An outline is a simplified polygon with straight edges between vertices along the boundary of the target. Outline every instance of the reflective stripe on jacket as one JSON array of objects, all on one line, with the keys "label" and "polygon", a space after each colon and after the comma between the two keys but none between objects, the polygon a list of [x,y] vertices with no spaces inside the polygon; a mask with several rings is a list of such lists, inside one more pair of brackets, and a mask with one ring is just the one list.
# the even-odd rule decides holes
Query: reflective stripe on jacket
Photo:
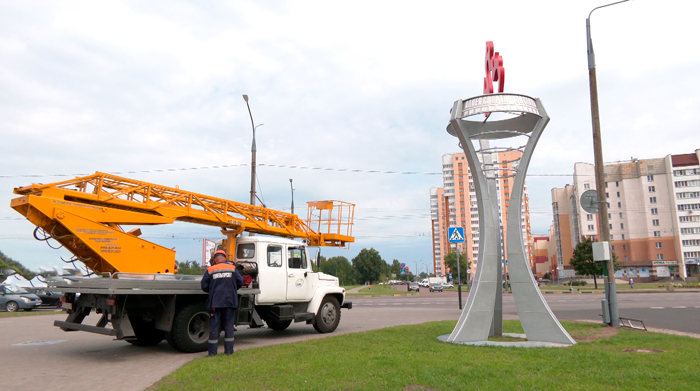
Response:
[{"label": "reflective stripe on jacket", "polygon": [[207,311],[211,311],[214,308],[237,308],[238,304],[237,290],[243,285],[243,280],[240,274],[236,271],[235,266],[228,263],[221,263],[208,268],[201,281],[201,286],[202,290],[209,293],[207,301]]}]

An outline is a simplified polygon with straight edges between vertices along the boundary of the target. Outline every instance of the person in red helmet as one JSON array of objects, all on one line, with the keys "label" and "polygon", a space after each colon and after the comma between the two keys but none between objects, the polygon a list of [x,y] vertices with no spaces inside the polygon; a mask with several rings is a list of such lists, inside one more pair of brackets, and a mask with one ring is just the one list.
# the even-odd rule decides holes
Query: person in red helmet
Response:
[{"label": "person in red helmet", "polygon": [[235,314],[238,303],[237,290],[244,284],[241,276],[232,264],[228,262],[225,251],[217,250],[213,257],[213,265],[208,268],[203,277],[201,283],[202,290],[209,293],[206,304],[206,308],[210,315],[210,334],[208,342],[208,356],[216,356],[218,349],[218,341],[221,325],[225,332],[224,346],[226,355],[234,354],[234,334]]}]

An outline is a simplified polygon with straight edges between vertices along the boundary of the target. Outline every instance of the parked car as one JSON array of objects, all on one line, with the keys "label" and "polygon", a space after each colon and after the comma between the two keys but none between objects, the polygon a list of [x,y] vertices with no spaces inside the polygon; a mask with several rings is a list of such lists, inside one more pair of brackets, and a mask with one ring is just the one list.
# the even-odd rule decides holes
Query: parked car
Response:
[{"label": "parked car", "polygon": [[429,291],[432,292],[443,292],[443,285],[440,283],[434,283],[430,285]]},{"label": "parked car", "polygon": [[42,302],[39,297],[19,287],[14,287],[3,285],[0,288],[0,308],[4,308],[8,312],[15,312],[21,309],[25,311],[30,311],[41,306]]},{"label": "parked car", "polygon": [[408,283],[408,290],[409,292],[413,291],[418,292],[420,291],[420,289],[419,285],[415,282],[412,282]]},{"label": "parked car", "polygon": [[539,278],[537,281],[538,283],[538,287],[541,284],[547,285],[552,281],[548,279]]},{"label": "parked car", "polygon": [[43,306],[48,306],[60,308],[62,304],[60,300],[63,294],[49,291],[41,288],[24,288],[29,292],[34,294],[40,298]]},{"label": "parked car", "polygon": [[456,287],[453,284],[449,283],[446,283],[442,284],[442,287],[445,289],[452,288]]}]

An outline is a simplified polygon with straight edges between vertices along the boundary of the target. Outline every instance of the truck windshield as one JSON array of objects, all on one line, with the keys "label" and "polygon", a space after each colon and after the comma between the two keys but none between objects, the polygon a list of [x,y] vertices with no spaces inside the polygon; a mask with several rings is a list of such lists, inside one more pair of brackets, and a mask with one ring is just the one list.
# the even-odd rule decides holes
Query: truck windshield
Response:
[{"label": "truck windshield", "polygon": [[6,290],[7,289],[9,293],[20,294],[24,294],[29,293],[28,291],[20,287],[14,287],[6,286]]}]

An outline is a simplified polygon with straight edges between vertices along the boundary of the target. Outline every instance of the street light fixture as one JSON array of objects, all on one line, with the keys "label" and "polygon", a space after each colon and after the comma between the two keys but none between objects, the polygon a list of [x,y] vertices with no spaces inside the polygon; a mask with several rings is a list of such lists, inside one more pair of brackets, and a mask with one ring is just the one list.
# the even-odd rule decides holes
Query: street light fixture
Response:
[{"label": "street light fixture", "polygon": [[[604,167],[598,101],[596,69],[595,68],[595,58],[591,36],[590,20],[592,12],[597,9],[629,1],[630,0],[623,0],[594,8],[590,13],[586,21],[587,44],[589,76],[592,121],[595,165],[595,175],[599,210],[598,214],[600,227],[600,238],[602,242],[610,242],[610,236],[607,203],[605,195],[605,186]],[[606,262],[607,274],[607,279],[605,284],[606,290],[606,297],[608,301],[610,312],[611,327],[618,327],[619,323],[619,315],[615,282],[613,261],[612,258]]]},{"label": "street light fixture", "polygon": [[291,195],[291,213],[294,214],[294,192],[295,188],[293,186],[293,179],[291,178],[288,180],[290,181]]}]

